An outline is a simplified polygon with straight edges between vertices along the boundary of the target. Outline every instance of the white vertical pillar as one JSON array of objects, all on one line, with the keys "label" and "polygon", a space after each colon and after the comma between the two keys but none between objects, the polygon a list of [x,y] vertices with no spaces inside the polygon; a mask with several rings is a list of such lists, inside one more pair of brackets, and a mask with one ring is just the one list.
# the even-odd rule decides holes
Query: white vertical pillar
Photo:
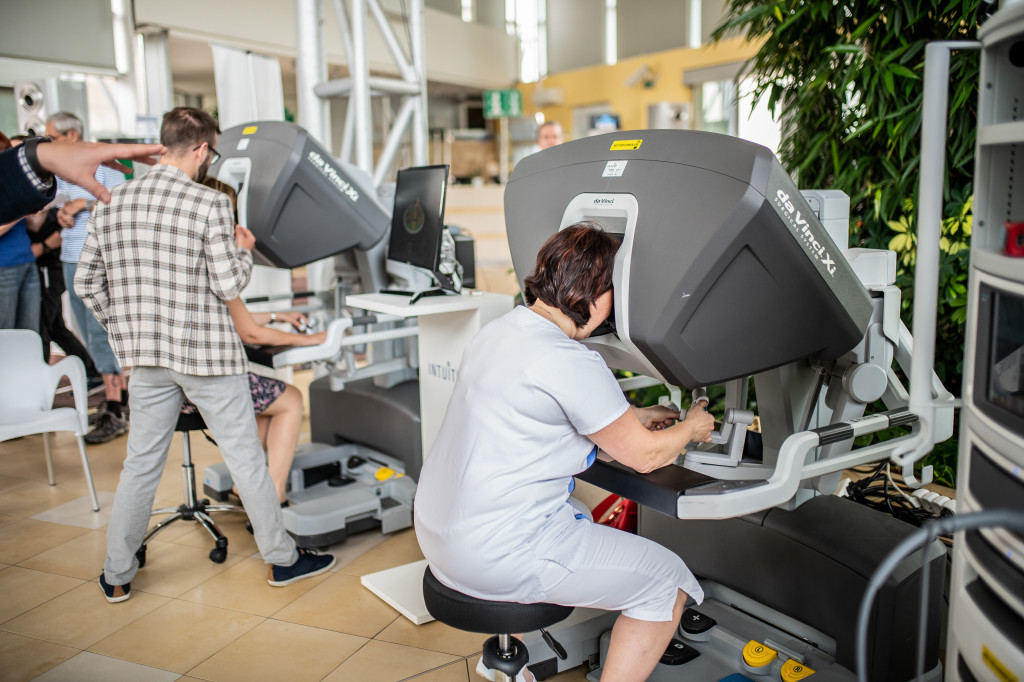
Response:
[{"label": "white vertical pillar", "polygon": [[[329,100],[321,98],[313,92],[316,85],[327,80],[327,67],[323,0],[295,0],[297,33],[296,50],[297,120],[299,125],[304,128],[326,148],[332,149],[332,133]],[[330,290],[334,280],[334,258],[330,257],[306,265],[307,288],[316,291]]]},{"label": "white vertical pillar", "polygon": [[351,24],[353,48],[351,70],[352,87],[350,97],[350,116],[354,116],[355,124],[355,162],[358,167],[372,175],[373,171],[373,141],[372,118],[369,84],[369,68],[367,48],[367,10],[365,0],[351,0]]},{"label": "white vertical pillar", "polygon": [[131,136],[135,135],[137,131],[136,119],[139,109],[135,78],[137,68],[135,61],[134,17],[132,11],[132,3],[127,0],[111,0],[114,25],[113,32],[115,55],[115,63],[118,74],[116,89],[116,99],[120,133]]},{"label": "white vertical pillar", "polygon": [[687,47],[692,48],[699,48],[702,44],[703,34],[702,25],[702,6],[703,0],[689,0]]},{"label": "white vertical pillar", "polygon": [[425,57],[424,18],[424,5],[423,0],[410,0],[409,27],[410,31],[413,68],[419,79],[420,90],[413,113],[412,130],[412,148],[414,165],[427,165],[428,159],[427,83]]},{"label": "white vertical pillar", "polygon": [[309,132],[325,147],[331,148],[331,131],[328,101],[317,96],[314,92],[314,88],[317,84],[326,80],[327,72],[324,25],[323,0],[295,0],[297,41],[296,46],[296,68],[298,111],[298,124]]}]

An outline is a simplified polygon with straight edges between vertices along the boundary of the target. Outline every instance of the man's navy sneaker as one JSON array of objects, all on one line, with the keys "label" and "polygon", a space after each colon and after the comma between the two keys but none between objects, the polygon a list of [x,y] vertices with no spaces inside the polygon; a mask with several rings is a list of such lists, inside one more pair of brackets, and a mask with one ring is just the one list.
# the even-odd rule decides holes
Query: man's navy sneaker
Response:
[{"label": "man's navy sneaker", "polygon": [[319,554],[315,551],[299,548],[298,552],[299,556],[295,563],[289,566],[270,565],[269,569],[268,582],[271,586],[284,586],[327,572],[335,563],[335,556],[328,554]]},{"label": "man's navy sneaker", "polygon": [[124,585],[114,586],[110,585],[106,582],[104,573],[101,572],[98,581],[101,588],[107,601],[111,603],[117,603],[129,599],[130,595],[130,582]]}]

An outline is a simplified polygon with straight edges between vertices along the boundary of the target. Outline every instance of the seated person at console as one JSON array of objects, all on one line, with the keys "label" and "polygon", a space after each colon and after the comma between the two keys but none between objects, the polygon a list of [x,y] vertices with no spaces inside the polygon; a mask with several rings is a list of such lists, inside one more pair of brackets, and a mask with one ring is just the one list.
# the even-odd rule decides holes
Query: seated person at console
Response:
[{"label": "seated person at console", "polygon": [[[260,440],[267,454],[270,475],[282,506],[287,506],[286,495],[287,479],[298,442],[302,418],[302,394],[296,387],[279,380],[250,373],[248,377]],[[227,303],[234,326],[244,344],[258,346],[306,346],[322,344],[326,339],[326,332],[311,334],[294,334],[263,326],[278,320],[289,323],[298,331],[302,331],[307,320],[303,314],[298,312],[261,313],[251,314],[241,299],[233,299]],[[216,178],[208,176],[201,183],[226,194],[231,201],[233,211],[237,211],[237,194],[234,188]],[[194,412],[196,408],[186,400],[181,412]]]},{"label": "seated person at console", "polygon": [[[301,427],[303,407],[302,395],[298,388],[279,380],[249,372],[248,377],[260,440],[267,454],[269,472],[282,506],[286,506],[287,479],[298,442]],[[300,331],[306,322],[305,316],[300,312],[250,313],[241,299],[233,299],[227,304],[234,325],[243,343],[251,345],[306,346],[323,343],[326,339],[326,331],[314,334],[291,333],[263,326],[274,321],[287,322]],[[182,413],[195,413],[196,407],[186,399],[182,407]]]},{"label": "seated person at console", "polygon": [[623,611],[614,627],[602,675],[610,680],[646,680],[674,634],[688,595],[700,604],[704,593],[679,556],[652,541],[578,517],[568,501],[575,475],[593,463],[599,448],[621,463],[644,473],[671,464],[690,442],[708,441],[715,421],[700,405],[689,410],[684,421],[669,426],[680,414],[665,407],[631,408],[602,358],[579,342],[606,320],[612,308],[612,275],[618,242],[592,224],[580,223],[555,234],[540,250],[533,273],[525,281],[526,307],[519,307],[486,326],[467,346],[441,429],[421,472],[414,508],[417,539],[434,575],[446,586],[480,599],[526,603],[543,602]]}]

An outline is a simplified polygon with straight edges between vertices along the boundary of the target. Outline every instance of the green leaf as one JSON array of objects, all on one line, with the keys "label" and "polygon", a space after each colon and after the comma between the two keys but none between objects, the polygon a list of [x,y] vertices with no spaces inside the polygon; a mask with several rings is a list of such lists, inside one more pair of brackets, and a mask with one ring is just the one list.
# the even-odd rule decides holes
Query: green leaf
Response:
[{"label": "green leaf", "polygon": [[906,67],[899,64],[890,64],[886,67],[895,74],[905,77],[915,79],[919,79],[918,75]]},{"label": "green leaf", "polygon": [[[800,187],[837,188],[850,195],[850,243],[869,248],[892,248],[898,251],[897,282],[902,291],[901,314],[905,322],[912,321],[916,196],[919,172],[924,51],[930,41],[971,40],[976,36],[982,0],[836,2],[832,0],[728,0],[720,28],[726,26],[760,45],[750,63],[754,88],[783,126],[778,155],[785,169],[799,178]],[[953,395],[961,393],[966,290],[973,216],[972,201],[980,57],[977,51],[955,52],[950,62],[948,131],[941,256],[935,369]],[[955,475],[956,446],[946,449],[946,469]]]},{"label": "green leaf", "polygon": [[845,44],[838,44],[827,47],[824,51],[827,53],[859,53],[863,51],[863,48],[857,45]]}]

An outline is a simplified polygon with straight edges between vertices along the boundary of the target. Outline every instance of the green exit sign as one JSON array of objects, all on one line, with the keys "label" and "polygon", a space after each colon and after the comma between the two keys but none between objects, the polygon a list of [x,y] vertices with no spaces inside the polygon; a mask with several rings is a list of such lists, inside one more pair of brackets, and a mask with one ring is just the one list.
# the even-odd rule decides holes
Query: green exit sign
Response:
[{"label": "green exit sign", "polygon": [[483,96],[483,111],[485,119],[506,118],[518,118],[522,116],[522,99],[520,91],[513,89],[505,90],[485,90]]}]

